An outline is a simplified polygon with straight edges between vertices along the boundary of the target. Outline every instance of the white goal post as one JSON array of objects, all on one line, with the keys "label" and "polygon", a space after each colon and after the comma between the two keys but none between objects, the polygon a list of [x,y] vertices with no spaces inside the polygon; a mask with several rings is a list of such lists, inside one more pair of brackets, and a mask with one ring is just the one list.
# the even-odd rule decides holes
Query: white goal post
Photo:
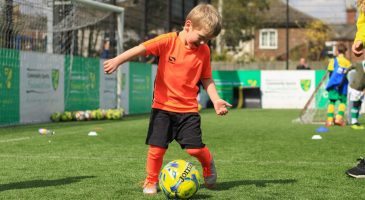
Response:
[{"label": "white goal post", "polygon": [[118,39],[117,48],[117,52],[118,54],[122,52],[123,50],[123,41],[124,21],[124,8],[112,5],[99,2],[91,0],[72,0],[74,1],[85,5],[91,7],[96,8],[102,10],[114,12],[118,14],[117,21],[117,31]]},{"label": "white goal post", "polygon": [[[115,6],[113,5],[103,3],[91,0],[75,0],[73,1],[78,2],[84,4],[84,5],[96,8],[117,13],[117,34],[118,38],[117,49],[117,54],[119,54],[124,51],[123,50],[123,45],[124,39],[123,41],[124,23],[124,8]],[[121,109],[121,105],[122,77],[122,73],[120,69],[120,67],[117,72],[117,107]]]}]

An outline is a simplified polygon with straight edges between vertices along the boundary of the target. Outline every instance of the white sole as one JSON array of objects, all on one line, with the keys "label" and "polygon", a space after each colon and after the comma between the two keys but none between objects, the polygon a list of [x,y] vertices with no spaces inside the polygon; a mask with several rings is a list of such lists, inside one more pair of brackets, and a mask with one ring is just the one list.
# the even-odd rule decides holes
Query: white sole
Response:
[{"label": "white sole", "polygon": [[348,173],[347,172],[348,175],[354,178],[365,178],[365,175],[356,175]]}]

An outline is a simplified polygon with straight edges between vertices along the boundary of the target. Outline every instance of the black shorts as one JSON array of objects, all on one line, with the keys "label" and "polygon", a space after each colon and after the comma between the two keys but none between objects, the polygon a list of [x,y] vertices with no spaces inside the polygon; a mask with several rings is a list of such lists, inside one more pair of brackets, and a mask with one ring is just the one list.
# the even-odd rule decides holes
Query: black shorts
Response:
[{"label": "black shorts", "polygon": [[151,145],[158,146],[164,148],[168,148],[169,143],[175,140],[180,144],[181,148],[186,148],[190,149],[195,148],[201,148],[205,146],[202,141],[202,132],[200,126],[201,122],[199,113],[178,113],[166,111],[158,109],[152,109],[151,114],[148,133],[146,140],[146,144]]}]

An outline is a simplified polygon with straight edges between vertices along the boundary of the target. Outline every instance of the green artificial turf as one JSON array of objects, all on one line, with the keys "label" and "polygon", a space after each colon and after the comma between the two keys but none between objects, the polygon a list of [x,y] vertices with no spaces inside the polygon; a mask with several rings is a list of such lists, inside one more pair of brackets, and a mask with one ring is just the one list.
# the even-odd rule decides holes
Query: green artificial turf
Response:
[{"label": "green artificial turf", "polygon": [[[201,113],[202,121],[203,139],[213,154],[218,172],[218,182],[215,190],[210,190],[202,187],[192,199],[364,199],[365,179],[355,179],[347,177],[344,172],[356,164],[356,158],[365,154],[365,131],[355,131],[348,127],[331,127],[328,132],[319,134],[324,138],[320,140],[311,139],[320,125],[309,125],[293,124],[291,121],[298,116],[299,110],[282,110],[232,109],[228,115],[223,117],[215,115],[214,110],[205,110]],[[129,116],[119,121],[100,121],[39,124],[0,128],[0,199],[149,199],[166,199],[161,191],[156,196],[146,196],[142,194],[141,183],[145,177],[146,154],[148,146],[144,144],[149,119],[147,114],[139,116]],[[178,143],[172,142],[165,156],[164,164],[175,159],[185,159],[196,165],[201,173],[201,168],[198,162],[179,147]],[[38,128],[46,128],[55,130],[56,134],[52,136],[41,136],[38,132]],[[94,137],[88,136],[89,131],[96,131],[99,135]]]}]

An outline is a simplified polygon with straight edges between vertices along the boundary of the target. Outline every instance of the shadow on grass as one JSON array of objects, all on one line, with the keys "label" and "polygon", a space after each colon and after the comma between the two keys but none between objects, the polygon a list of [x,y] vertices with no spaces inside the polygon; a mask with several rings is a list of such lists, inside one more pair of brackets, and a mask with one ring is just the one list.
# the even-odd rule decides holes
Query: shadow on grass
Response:
[{"label": "shadow on grass", "polygon": [[291,184],[297,182],[297,180],[293,179],[286,179],[282,180],[245,180],[233,181],[223,182],[217,183],[216,187],[212,190],[216,190],[218,191],[223,190],[227,190],[231,188],[243,185],[254,185],[257,187],[266,187],[268,183],[269,184]]},{"label": "shadow on grass", "polygon": [[60,179],[52,180],[33,180],[18,182],[4,184],[0,184],[0,192],[8,190],[22,189],[35,188],[64,185],[79,182],[83,179],[91,178],[95,178],[95,176],[77,176],[75,177],[69,177]]},{"label": "shadow on grass", "polygon": [[148,113],[144,114],[136,114],[124,116],[122,119],[118,120],[107,120],[105,119],[101,120],[79,121],[57,122],[48,123],[27,124],[17,124],[4,126],[0,126],[0,132],[1,134],[9,132],[11,130],[13,134],[13,130],[17,131],[37,130],[41,127],[46,127],[50,129],[59,129],[60,126],[74,126],[72,127],[78,126],[80,127],[94,125],[102,125],[124,123],[126,121],[147,120],[146,124],[148,125],[149,115],[151,114]]},{"label": "shadow on grass", "polygon": [[195,195],[188,199],[194,200],[195,199],[209,199],[213,197],[210,195],[206,195],[200,194],[202,195],[198,194]]}]

